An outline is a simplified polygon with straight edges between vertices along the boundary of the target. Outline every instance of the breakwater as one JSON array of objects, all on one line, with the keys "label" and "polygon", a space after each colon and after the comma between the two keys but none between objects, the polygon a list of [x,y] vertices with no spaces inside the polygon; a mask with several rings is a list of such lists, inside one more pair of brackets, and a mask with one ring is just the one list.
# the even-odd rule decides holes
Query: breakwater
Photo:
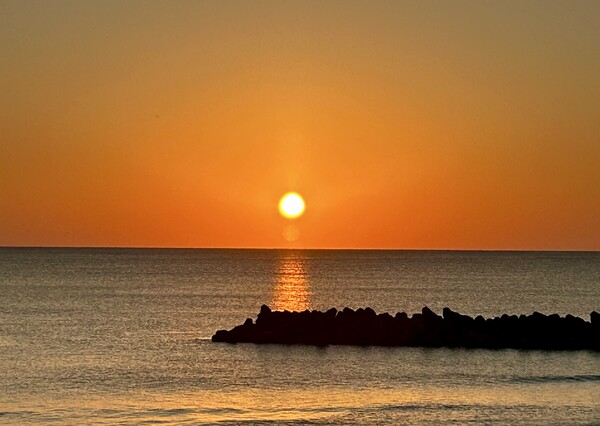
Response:
[{"label": "breakwater", "polygon": [[212,338],[212,342],[274,344],[333,345],[440,347],[540,349],[555,350],[580,350],[584,349],[600,351],[600,314],[594,311],[590,315],[590,321],[570,315],[562,317],[557,314],[547,315],[536,312],[529,315],[504,315],[494,318],[472,317],[455,312],[448,308],[444,308],[441,317],[426,306],[422,311],[411,316],[403,312],[392,315],[388,313],[377,314],[372,308],[345,309],[339,311],[334,308],[324,311],[305,311],[301,312],[273,311],[263,304],[255,322],[250,317],[244,323],[229,330],[218,330]]}]

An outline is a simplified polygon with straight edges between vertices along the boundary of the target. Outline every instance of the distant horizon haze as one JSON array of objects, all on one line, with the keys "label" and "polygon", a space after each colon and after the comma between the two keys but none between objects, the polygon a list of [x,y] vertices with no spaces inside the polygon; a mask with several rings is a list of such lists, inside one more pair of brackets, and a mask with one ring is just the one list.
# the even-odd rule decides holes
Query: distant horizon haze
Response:
[{"label": "distant horizon haze", "polygon": [[234,251],[239,250],[258,251],[262,250],[283,251],[379,251],[448,252],[481,252],[500,253],[505,252],[509,253],[514,252],[545,252],[550,253],[554,252],[559,253],[595,253],[600,252],[600,250],[565,250],[543,249],[539,250],[535,249],[496,249],[492,248],[488,249],[464,248],[383,248],[379,247],[361,248],[318,247],[295,247],[288,245],[284,245],[276,247],[216,247],[172,246],[77,246],[59,245],[51,246],[15,245],[11,246],[3,245],[0,249],[89,249],[141,250],[221,250],[225,251],[229,250]]}]

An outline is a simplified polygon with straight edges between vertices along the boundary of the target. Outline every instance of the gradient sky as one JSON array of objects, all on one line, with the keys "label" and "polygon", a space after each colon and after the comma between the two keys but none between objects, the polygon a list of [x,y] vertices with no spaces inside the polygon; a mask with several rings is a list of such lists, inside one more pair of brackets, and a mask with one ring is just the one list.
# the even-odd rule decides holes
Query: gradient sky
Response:
[{"label": "gradient sky", "polygon": [[[596,1],[220,1],[0,1],[0,245],[91,246],[384,248],[600,250],[600,2]],[[286,191],[298,191],[307,201],[306,213],[294,222],[299,240],[289,244],[282,236],[290,222],[276,211],[280,196]]]}]

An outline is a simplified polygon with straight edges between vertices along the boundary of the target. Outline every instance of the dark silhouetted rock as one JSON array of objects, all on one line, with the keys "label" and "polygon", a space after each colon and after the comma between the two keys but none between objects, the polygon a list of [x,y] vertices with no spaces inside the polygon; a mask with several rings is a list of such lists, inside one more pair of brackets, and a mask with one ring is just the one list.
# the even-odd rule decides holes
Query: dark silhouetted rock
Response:
[{"label": "dark silhouetted rock", "polygon": [[576,350],[586,349],[600,351],[600,314],[595,311],[590,314],[590,323],[572,315],[562,317],[557,314],[547,315],[537,312],[527,315],[505,315],[486,319],[480,315],[475,318],[444,308],[440,316],[427,307],[409,317],[405,312],[398,312],[393,316],[387,313],[378,314],[370,307],[353,310],[347,307],[340,311],[332,308],[325,312],[306,310],[302,312],[273,311],[266,305],[262,305],[255,323],[250,317],[242,324],[228,331],[219,329],[211,339],[215,342],[239,343],[243,342],[316,345],[363,345],[486,348],[494,349],[509,348],[523,349]]},{"label": "dark silhouetted rock", "polygon": [[395,320],[399,320],[401,321],[408,320],[408,314],[407,314],[404,312],[399,312],[395,314],[394,317]]},{"label": "dark silhouetted rock", "polygon": [[442,317],[441,317],[434,313],[431,309],[426,306],[422,308],[422,315],[424,320],[427,321],[437,321],[442,320]]}]

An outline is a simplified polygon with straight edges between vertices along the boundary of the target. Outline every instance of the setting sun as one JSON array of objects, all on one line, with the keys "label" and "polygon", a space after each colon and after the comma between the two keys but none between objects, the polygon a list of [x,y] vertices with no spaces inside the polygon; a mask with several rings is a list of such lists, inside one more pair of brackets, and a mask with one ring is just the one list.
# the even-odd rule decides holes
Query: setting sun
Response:
[{"label": "setting sun", "polygon": [[293,192],[289,192],[284,195],[281,199],[279,203],[279,210],[282,215],[287,218],[292,219],[296,218],[302,215],[305,209],[305,204],[303,198],[297,193]]}]

